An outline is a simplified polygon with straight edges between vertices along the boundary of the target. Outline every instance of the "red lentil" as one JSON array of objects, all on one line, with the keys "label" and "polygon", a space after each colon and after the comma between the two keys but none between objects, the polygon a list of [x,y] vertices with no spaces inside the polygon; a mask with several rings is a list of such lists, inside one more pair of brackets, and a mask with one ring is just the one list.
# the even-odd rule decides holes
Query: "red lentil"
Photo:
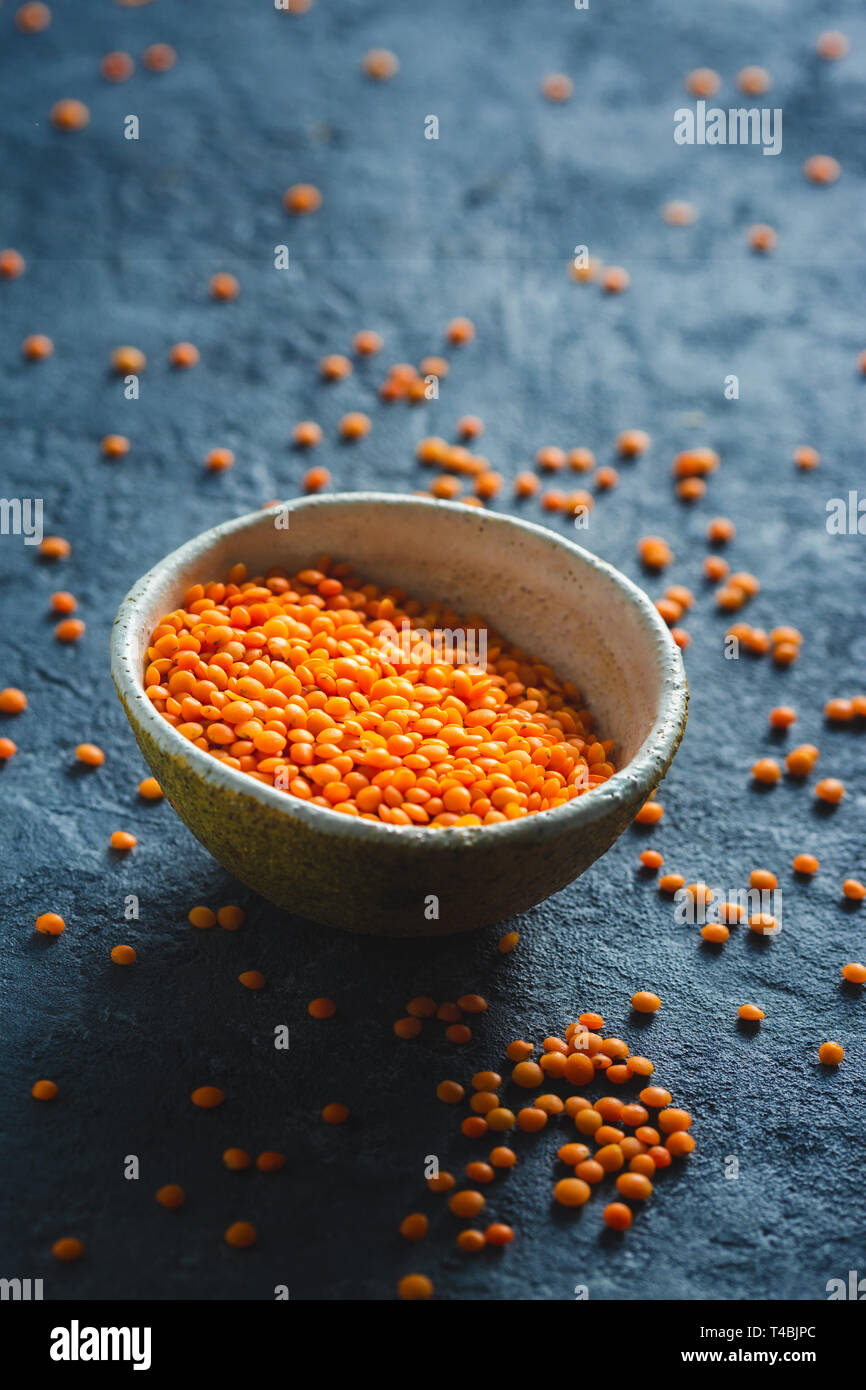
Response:
[{"label": "red lentil", "polygon": [[226,471],[232,467],[235,461],[235,454],[229,449],[221,447],[210,450],[205,457],[204,463],[208,470],[214,472]]},{"label": "red lentil", "polygon": [[319,210],[322,204],[322,195],[318,188],[310,184],[297,184],[288,188],[283,196],[283,205],[286,211],[294,215],[304,215],[313,213]]},{"label": "red lentil", "polygon": [[229,1245],[235,1248],[246,1248],[254,1244],[257,1238],[256,1228],[251,1223],[244,1221],[239,1221],[234,1223],[226,1230],[224,1238]]},{"label": "red lentil", "polygon": [[414,1273],[407,1275],[400,1279],[397,1287],[398,1297],[404,1301],[421,1301],[430,1299],[434,1291],[433,1283],[428,1277],[422,1274]]},{"label": "red lentil", "polygon": [[370,330],[361,330],[353,337],[353,349],[359,356],[371,356],[377,354],[382,348],[384,339],[377,333]]},{"label": "red lentil", "polygon": [[250,1167],[253,1161],[250,1155],[244,1150],[237,1148],[229,1148],[223,1152],[222,1159],[224,1164],[230,1171],[242,1171]]},{"label": "red lentil", "polygon": [[848,38],[839,31],[829,30],[821,33],[816,41],[815,50],[821,58],[830,61],[840,60],[848,54],[850,46]]},{"label": "red lentil", "polygon": [[697,219],[697,210],[691,203],[680,200],[673,200],[663,206],[661,211],[663,219],[671,226],[689,226]]},{"label": "red lentil", "polygon": [[52,1245],[52,1253],[57,1260],[64,1262],[69,1262],[79,1259],[84,1252],[84,1245],[78,1238],[66,1237],[58,1240]]},{"label": "red lentil", "polygon": [[0,251],[0,278],[9,279],[19,278],[24,272],[26,268],[26,262],[19,252],[12,248],[7,248]]},{"label": "red lentil", "polygon": [[42,361],[53,355],[54,347],[52,340],[41,333],[27,336],[23,341],[21,347],[22,356],[27,360],[34,361]]},{"label": "red lentil", "polygon": [[548,100],[555,103],[563,103],[570,99],[573,93],[573,83],[569,77],[560,73],[553,73],[544,78],[541,85],[541,93]]},{"label": "red lentil", "polygon": [[701,927],[701,935],[703,939],[712,944],[722,944],[728,940],[730,935],[728,927],[721,923],[708,923]]},{"label": "red lentil", "polygon": [[640,991],[631,997],[631,1002],[632,1008],[636,1011],[643,1014],[648,1014],[656,1012],[661,1006],[661,1001],[658,996],[648,991]]},{"label": "red lentil", "polygon": [[659,537],[650,536],[642,538],[639,542],[637,549],[639,558],[648,569],[663,569],[673,561],[674,555],[666,541]]},{"label": "red lentil", "polygon": [[65,929],[65,922],[63,918],[57,914],[49,912],[41,914],[37,917],[35,924],[36,930],[41,934],[56,936],[61,934]]},{"label": "red lentil", "polygon": [[76,746],[75,751],[75,755],[78,760],[86,765],[94,767],[102,765],[105,760],[105,754],[98,746],[86,743]]},{"label": "red lentil", "polygon": [[767,253],[775,249],[778,243],[778,235],[772,227],[766,224],[756,224],[748,229],[747,237],[749,244],[753,250],[762,253]]},{"label": "red lentil", "polygon": [[376,81],[386,81],[395,76],[399,68],[399,61],[394,53],[386,49],[372,49],[362,58],[362,70],[367,77]]},{"label": "red lentil", "polygon": [[114,831],[110,838],[110,847],[116,851],[127,852],[133,849],[137,844],[137,839],[130,832],[120,831]]},{"label": "red lentil", "polygon": [[840,177],[841,167],[836,159],[827,155],[816,155],[807,159],[803,166],[803,172],[808,181],[821,185],[833,184]]},{"label": "red lentil", "polygon": [[167,1184],[156,1191],[155,1198],[157,1203],[167,1209],[177,1209],[185,1203],[185,1193],[182,1187],[176,1184]]},{"label": "red lentil", "polygon": [[168,354],[170,364],[177,369],[188,369],[198,364],[200,357],[199,350],[190,342],[178,342],[171,347]]},{"label": "red lentil", "polygon": [[604,269],[601,278],[601,285],[603,290],[608,293],[621,293],[627,291],[630,285],[630,276],[623,267],[611,266]]},{"label": "red lentil", "polygon": [[302,481],[302,485],[305,492],[311,493],[320,491],[330,483],[331,479],[330,472],[325,468],[321,466],[317,466],[310,469],[305,473]]},{"label": "red lentil", "polygon": [[819,465],[820,461],[820,456],[818,452],[810,446],[798,446],[794,452],[793,458],[797,467],[804,471],[811,471]]},{"label": "red lentil", "polygon": [[814,789],[816,797],[828,804],[838,804],[842,799],[845,793],[844,785],[840,780],[833,778],[825,778],[818,782]]},{"label": "red lentil", "polygon": [[132,374],[137,375],[146,368],[146,357],[137,347],[125,345],[113,349],[111,356],[111,365],[113,370],[122,375]]},{"label": "red lentil", "polygon": [[90,118],[90,112],[87,106],[79,100],[71,98],[67,98],[59,101],[51,108],[50,119],[55,128],[61,131],[66,132],[81,130],[89,124]]},{"label": "red lentil", "polygon": [[399,1233],[405,1238],[412,1241],[420,1241],[426,1236],[428,1229],[428,1218],[423,1213],[411,1213],[400,1222]]},{"label": "red lentil", "polygon": [[488,1124],[486,1119],[478,1114],[475,1114],[466,1118],[461,1125],[461,1129],[465,1137],[474,1139],[483,1137],[488,1131]]},{"label": "red lentil", "polygon": [[240,907],[233,905],[226,905],[219,908],[216,915],[218,924],[225,930],[232,931],[238,930],[245,920],[245,914]]},{"label": "red lentil", "polygon": [[132,58],[128,53],[121,51],[113,51],[106,54],[100,62],[100,74],[107,81],[114,83],[120,83],[128,80],[134,71],[135,64]]},{"label": "red lentil", "polygon": [[199,1108],[209,1109],[217,1107],[225,1101],[225,1093],[219,1088],[212,1086],[202,1086],[193,1090],[190,1097],[193,1104]]},{"label": "red lentil", "polygon": [[684,80],[685,89],[692,95],[698,98],[707,98],[713,96],[719,89],[721,85],[721,79],[718,73],[709,67],[695,68],[687,74]]},{"label": "red lentil", "polygon": [[101,451],[105,457],[114,459],[126,456],[130,449],[130,440],[124,436],[117,434],[108,434],[101,440]]},{"label": "red lentil", "polygon": [[801,778],[808,776],[819,756],[818,750],[812,745],[801,745],[789,752],[785,761],[786,769],[790,775]]},{"label": "red lentil", "polygon": [[762,758],[753,765],[751,770],[753,779],[761,783],[771,785],[777,783],[782,775],[780,766],[774,759]]},{"label": "red lentil", "polygon": [[616,442],[616,449],[621,456],[631,458],[640,456],[650,447],[651,441],[649,434],[639,429],[627,429],[618,435]]},{"label": "red lentil", "polygon": [[446,328],[446,339],[454,346],[462,346],[472,342],[475,336],[475,327],[471,320],[465,317],[458,317],[451,320]]}]

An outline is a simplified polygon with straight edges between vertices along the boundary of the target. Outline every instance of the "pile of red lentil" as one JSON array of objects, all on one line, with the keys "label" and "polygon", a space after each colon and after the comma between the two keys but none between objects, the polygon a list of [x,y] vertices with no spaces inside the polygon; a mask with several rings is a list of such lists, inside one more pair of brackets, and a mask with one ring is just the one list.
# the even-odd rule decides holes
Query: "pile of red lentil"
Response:
[{"label": "pile of red lentil", "polygon": [[[577,687],[489,630],[481,617],[462,618],[439,602],[425,605],[395,588],[383,592],[353,575],[351,565],[324,558],[293,576],[278,567],[250,580],[243,565],[236,566],[226,580],[195,584],[185,595],[182,607],[166,615],[152,632],[143,684],[154,707],[186,739],[224,764],[313,805],[394,826],[476,826],[500,823],[558,807],[606,781],[614,771],[611,740],[598,740]],[[439,660],[432,628],[463,636],[465,653],[479,627],[487,634],[487,667]],[[395,663],[404,622],[410,626],[414,643],[404,645],[408,662]]]},{"label": "pile of red lentil", "polygon": [[[581,1208],[610,1176],[617,1195],[604,1206],[603,1222],[614,1231],[625,1231],[632,1225],[634,1209],[649,1200],[659,1173],[694,1150],[690,1112],[673,1105],[670,1091],[650,1080],[656,1068],[648,1057],[633,1054],[623,1038],[602,1035],[603,1016],[586,1010],[559,1035],[545,1037],[536,1061],[537,1044],[517,1038],[505,1050],[511,1079],[494,1070],[477,1071],[471,1078],[468,1105],[471,1112],[459,1125],[464,1138],[495,1144],[485,1158],[465,1164],[466,1187],[453,1173],[439,1169],[426,1180],[432,1193],[448,1194],[449,1212],[460,1221],[486,1219],[488,1195],[502,1186],[502,1176],[518,1164],[518,1154],[505,1140],[511,1130],[536,1135],[550,1124],[573,1125],[577,1137],[564,1139],[556,1154],[560,1169],[551,1191],[552,1200],[565,1208]],[[511,1244],[516,1234],[512,1224],[498,1219],[485,1226],[465,1225],[456,1236],[456,1245],[466,1254]],[[422,1273],[409,1273],[398,1281],[398,1297],[411,1301],[431,1298],[434,1282]],[[416,1243],[426,1238],[430,1222],[423,1212],[414,1212],[405,1217],[398,1227],[403,1238]],[[438,1084],[436,1094],[443,1104],[458,1106],[467,1101],[467,1087],[450,1078]],[[580,1093],[597,1082],[640,1089],[632,1100],[607,1093],[592,1101]],[[631,1005],[636,1014],[651,1015],[661,1007],[661,999],[651,991],[641,990],[632,995]],[[504,1104],[500,1092],[508,1086],[518,1097],[521,1091],[539,1091],[526,1105]],[[415,999],[406,1008],[428,1016],[436,1007],[434,1000]],[[486,1000],[470,995],[475,1013],[486,1009]],[[542,1088],[551,1084],[572,1092],[566,1095]]]}]

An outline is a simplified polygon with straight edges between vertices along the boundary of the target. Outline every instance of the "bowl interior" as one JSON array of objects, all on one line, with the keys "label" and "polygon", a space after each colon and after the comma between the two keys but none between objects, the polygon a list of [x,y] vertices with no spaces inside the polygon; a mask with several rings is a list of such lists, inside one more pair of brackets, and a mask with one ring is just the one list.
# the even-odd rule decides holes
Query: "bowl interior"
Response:
[{"label": "bowl interior", "polygon": [[133,604],[122,609],[126,670],[140,688],[145,649],[155,621],[178,604],[187,588],[198,581],[225,578],[231,566],[243,561],[251,578],[278,564],[292,572],[314,563],[322,554],[351,562],[362,581],[403,588],[411,598],[446,601],[461,614],[480,614],[507,639],[550,666],[559,677],[574,681],[594,714],[600,737],[615,739],[614,759],[619,769],[642,752],[671,751],[671,731],[682,723],[686,688],[679,653],[654,606],[638,588],[599,559],[541,527],[460,505],[385,494],[351,494],[305,499],[238,519],[196,538],[158,564],[132,591]]}]

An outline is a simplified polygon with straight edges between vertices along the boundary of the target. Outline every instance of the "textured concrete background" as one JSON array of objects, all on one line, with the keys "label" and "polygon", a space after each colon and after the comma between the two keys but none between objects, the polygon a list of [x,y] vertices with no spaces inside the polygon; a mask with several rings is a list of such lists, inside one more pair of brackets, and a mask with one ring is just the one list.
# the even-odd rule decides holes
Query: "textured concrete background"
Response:
[{"label": "textured concrete background", "polygon": [[[710,4],[492,3],[319,0],[307,16],[282,16],[265,3],[55,4],[47,33],[21,36],[9,0],[0,12],[3,162],[0,241],[26,256],[26,276],[0,285],[4,496],[44,496],[47,530],[72,539],[72,558],[52,569],[14,537],[0,538],[3,604],[0,681],[28,691],[27,714],[2,723],[21,751],[0,773],[0,897],[4,926],[3,1192],[9,1207],[0,1274],[46,1278],[46,1297],[270,1299],[277,1283],[300,1299],[389,1298],[402,1272],[426,1270],[445,1299],[568,1299],[579,1282],[596,1298],[823,1299],[826,1281],[862,1264],[863,997],[840,981],[841,964],[864,956],[863,912],[840,901],[841,879],[864,874],[866,734],[823,725],[824,701],[864,690],[863,538],[827,535],[825,503],[863,482],[862,290],[866,23],[855,0]],[[452,941],[404,944],[354,938],[281,916],[218,869],[167,807],[139,802],[140,761],[107,677],[109,623],[127,586],[167,551],[207,526],[297,490],[306,462],[288,446],[297,419],[319,419],[327,439],[318,453],[340,489],[424,487],[413,446],[468,410],[486,419],[483,451],[509,478],[544,444],[589,445],[608,463],[621,427],[647,428],[654,445],[595,509],[585,543],[636,578],[636,538],[666,534],[678,555],[664,582],[689,583],[697,595],[686,661],[693,695],[688,735],[660,795],[667,814],[656,831],[633,830],[577,884],[519,920],[519,949],[500,957],[497,928]],[[521,1164],[488,1191],[488,1214],[516,1225],[512,1248],[466,1258],[453,1246],[458,1223],[422,1186],[425,1154],[456,1171],[492,1146],[465,1141],[433,1086],[501,1063],[509,1039],[555,1032],[588,1006],[656,1063],[658,1077],[695,1116],[696,1154],[667,1173],[624,1241],[603,1230],[600,1196],[575,1216],[550,1207],[555,1152],[571,1126],[515,1139]],[[638,851],[651,842],[686,877],[737,890],[755,865],[779,872],[786,929],[772,942],[739,930],[717,956],[636,871]],[[676,147],[671,136],[685,72],[706,63],[724,75],[719,105],[741,105],[732,77],[747,62],[768,66],[784,117],[784,152]],[[803,627],[803,657],[793,669],[722,658],[723,621],[701,579],[706,519],[721,513],[739,526],[729,559],[762,579],[747,621]],[[800,710],[793,738],[821,746],[820,773],[842,775],[849,793],[837,811],[821,814],[808,787],[786,781],[765,795],[749,786],[749,764],[773,748],[766,711],[781,701]],[[429,408],[382,407],[374,394],[386,363],[440,350],[446,320],[468,313],[479,329]],[[413,1044],[395,1040],[391,1024],[416,992],[449,999],[478,989],[491,1006],[460,1053],[432,1026]],[[723,457],[705,500],[691,511],[674,502],[669,467],[677,449],[707,442]],[[97,74],[102,54],[158,41],[177,47],[177,68],[110,87]],[[315,363],[362,327],[383,332],[386,352],[335,389],[320,385]],[[576,243],[631,271],[632,290],[616,298],[571,282],[564,267]],[[53,641],[47,595],[60,586],[76,592],[88,632],[72,649]],[[149,354],[140,402],[126,402],[107,365],[112,347],[129,341]],[[185,914],[197,902],[242,902],[249,914],[242,932],[193,932]],[[286,1152],[282,1173],[230,1175],[219,1162],[226,1145]],[[292,221],[281,211],[282,190],[300,180],[318,184],[325,200],[317,216]],[[47,121],[53,101],[68,95],[91,106],[89,129],[63,137]],[[381,45],[400,55],[400,75],[381,86],[359,75],[360,56]],[[372,414],[373,433],[353,449],[335,444],[337,418],[354,407]],[[844,176],[826,190],[805,182],[800,165],[813,152],[839,157]],[[813,39],[826,26],[844,29],[853,45],[844,63],[820,63]],[[685,231],[666,227],[657,209],[671,197],[691,198],[701,218]],[[771,258],[750,254],[744,232],[756,220],[775,225],[781,242]],[[37,367],[20,362],[19,342],[33,331],[52,336],[56,355]],[[234,270],[243,287],[236,304],[214,304],[207,283],[216,269]],[[637,987],[657,989],[665,1005],[649,1023],[629,1017],[628,998]],[[427,1243],[408,1249],[395,1227],[413,1209],[431,1214]],[[556,108],[537,89],[550,70],[572,75],[575,97]],[[202,350],[195,372],[171,374],[165,352],[187,337]],[[239,1217],[258,1225],[255,1249],[229,1251],[221,1231]],[[81,1236],[87,1257],[58,1268],[48,1249],[63,1234]],[[192,1109],[191,1087],[219,1083],[229,1100],[214,1113]],[[79,741],[99,741],[108,759],[95,774],[72,767]],[[98,440],[112,430],[133,440],[125,462],[105,464]],[[201,458],[217,444],[236,450],[231,473],[207,476]],[[807,848],[822,859],[814,882],[794,883],[790,859]],[[185,1209],[163,1212],[152,1193],[169,1180],[186,1186]],[[755,1000],[768,1016],[757,1036],[737,1027],[736,1007]],[[46,909],[68,920],[60,940],[36,937],[32,921]],[[838,1072],[819,1067],[816,1047],[830,1037],[847,1047]],[[139,848],[122,860],[105,848],[114,828],[134,830]],[[797,474],[790,453],[803,442],[821,450],[819,471]],[[352,1107],[350,1124],[330,1130],[317,1112],[335,1098]],[[337,1000],[337,1017],[314,1024],[304,1006],[319,993]],[[31,1102],[29,1087],[44,1075],[62,1087],[53,1105]],[[114,968],[107,951],[120,940],[137,947],[135,968]],[[254,995],[236,983],[242,969],[262,969],[269,987]],[[288,1055],[270,1045],[277,1023],[292,1030]],[[140,141],[122,139],[126,114],[140,116]],[[276,244],[290,246],[290,271],[272,269]],[[141,1181],[122,1178],[127,1154],[141,1157]],[[128,893],[140,895],[141,921],[122,918]],[[722,397],[727,374],[740,376],[740,401]],[[440,117],[439,142],[422,138],[429,113]],[[739,1157],[739,1180],[724,1178],[726,1156]]]}]

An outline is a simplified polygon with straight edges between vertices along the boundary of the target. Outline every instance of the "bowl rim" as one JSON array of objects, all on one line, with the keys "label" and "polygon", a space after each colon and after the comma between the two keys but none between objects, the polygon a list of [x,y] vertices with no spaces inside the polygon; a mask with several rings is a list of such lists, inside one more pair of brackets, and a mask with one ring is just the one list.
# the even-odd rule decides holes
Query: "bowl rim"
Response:
[{"label": "bowl rim", "polygon": [[[672,760],[684,732],[687,714],[687,685],[681,655],[656,607],[639,586],[606,561],[568,539],[536,523],[489,510],[479,514],[460,503],[405,494],[365,491],[317,495],[277,502],[204,530],[163,557],[133,584],[119,604],[110,635],[111,677],[131,724],[138,721],[167,756],[182,756],[197,775],[217,788],[246,795],[318,832],[380,845],[395,837],[439,851],[474,844],[510,841],[515,845],[552,834],[576,832],[598,821],[633,796],[635,787],[658,780]],[[444,510],[476,517],[486,525],[531,533],[550,545],[564,549],[584,565],[609,577],[635,607],[656,637],[661,690],[654,723],[632,759],[598,788],[563,805],[512,821],[485,826],[448,827],[448,834],[432,835],[428,826],[397,826],[341,815],[286,794],[222,763],[187,740],[154,709],[144,692],[143,673],[136,672],[130,628],[131,609],[149,596],[152,589],[170,573],[201,557],[227,536],[252,529],[277,512],[371,503],[388,507]]]}]

